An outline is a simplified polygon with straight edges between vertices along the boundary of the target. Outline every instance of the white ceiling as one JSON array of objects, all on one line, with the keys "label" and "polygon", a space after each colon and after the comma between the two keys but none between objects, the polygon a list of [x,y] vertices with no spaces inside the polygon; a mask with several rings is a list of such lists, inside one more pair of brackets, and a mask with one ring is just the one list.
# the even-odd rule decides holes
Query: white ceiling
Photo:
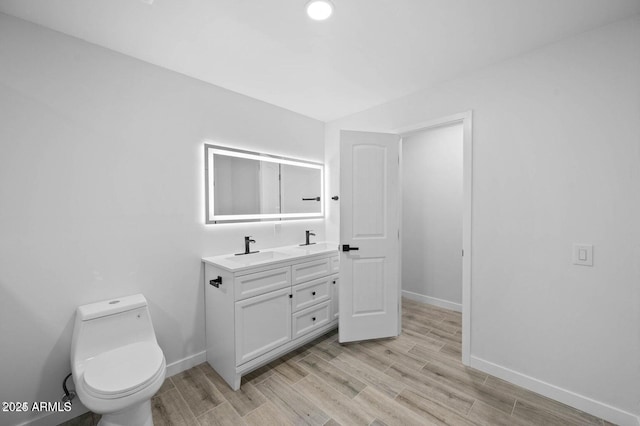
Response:
[{"label": "white ceiling", "polygon": [[345,116],[434,85],[459,75],[599,26],[640,13],[640,0],[334,0],[335,14],[329,21],[316,22],[307,18],[304,11],[306,0],[156,0],[150,5],[142,0],[0,0],[0,11],[216,85],[325,121]]}]

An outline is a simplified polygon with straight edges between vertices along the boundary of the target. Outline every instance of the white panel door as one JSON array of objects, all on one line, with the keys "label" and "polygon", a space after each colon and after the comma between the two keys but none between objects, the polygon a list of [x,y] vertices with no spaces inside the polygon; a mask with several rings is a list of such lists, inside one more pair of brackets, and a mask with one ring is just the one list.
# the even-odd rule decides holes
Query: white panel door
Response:
[{"label": "white panel door", "polygon": [[400,289],[399,248],[399,220],[400,198],[399,177],[399,135],[348,131],[341,131],[340,170],[340,238],[339,341],[345,342],[397,336],[400,329],[399,293]]}]

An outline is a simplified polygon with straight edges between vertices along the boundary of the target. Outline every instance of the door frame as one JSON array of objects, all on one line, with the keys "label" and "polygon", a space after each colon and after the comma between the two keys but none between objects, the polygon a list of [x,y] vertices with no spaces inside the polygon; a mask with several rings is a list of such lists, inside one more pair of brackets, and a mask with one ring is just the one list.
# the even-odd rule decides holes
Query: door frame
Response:
[{"label": "door frame", "polygon": [[[473,201],[472,192],[473,175],[472,170],[472,140],[473,136],[472,127],[472,109],[464,112],[395,129],[390,132],[395,133],[403,138],[426,130],[458,123],[462,123],[463,127],[463,201],[462,246],[462,332],[462,361],[464,365],[470,365],[471,343],[471,318],[472,254],[471,244],[472,230],[472,205]],[[400,144],[400,175],[402,172],[402,138]],[[402,231],[402,215],[400,211],[400,228]]]}]

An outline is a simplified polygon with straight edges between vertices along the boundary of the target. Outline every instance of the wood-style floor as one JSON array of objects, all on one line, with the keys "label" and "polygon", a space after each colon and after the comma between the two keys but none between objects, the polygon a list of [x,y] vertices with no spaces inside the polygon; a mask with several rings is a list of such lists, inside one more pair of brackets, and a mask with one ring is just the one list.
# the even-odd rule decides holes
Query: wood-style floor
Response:
[{"label": "wood-style floor", "polygon": [[[459,313],[403,299],[403,334],[397,338],[342,345],[337,342],[337,334],[332,332],[288,355],[244,377],[239,391],[233,392],[211,367],[205,363],[167,379],[152,401],[154,426],[175,425],[367,425],[564,425],[592,425],[609,426],[608,422],[462,365],[461,360],[461,317]],[[67,426],[95,425],[100,416],[88,413],[63,424]]]}]

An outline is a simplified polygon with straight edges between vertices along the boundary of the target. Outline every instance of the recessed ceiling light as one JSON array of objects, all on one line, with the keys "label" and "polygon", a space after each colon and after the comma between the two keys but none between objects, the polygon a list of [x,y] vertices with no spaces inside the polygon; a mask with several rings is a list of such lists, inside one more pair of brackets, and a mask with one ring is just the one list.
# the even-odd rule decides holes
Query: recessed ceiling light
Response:
[{"label": "recessed ceiling light", "polygon": [[312,0],[307,3],[306,8],[307,13],[310,18],[318,21],[325,20],[331,16],[333,12],[334,7],[331,1],[327,0]]}]

